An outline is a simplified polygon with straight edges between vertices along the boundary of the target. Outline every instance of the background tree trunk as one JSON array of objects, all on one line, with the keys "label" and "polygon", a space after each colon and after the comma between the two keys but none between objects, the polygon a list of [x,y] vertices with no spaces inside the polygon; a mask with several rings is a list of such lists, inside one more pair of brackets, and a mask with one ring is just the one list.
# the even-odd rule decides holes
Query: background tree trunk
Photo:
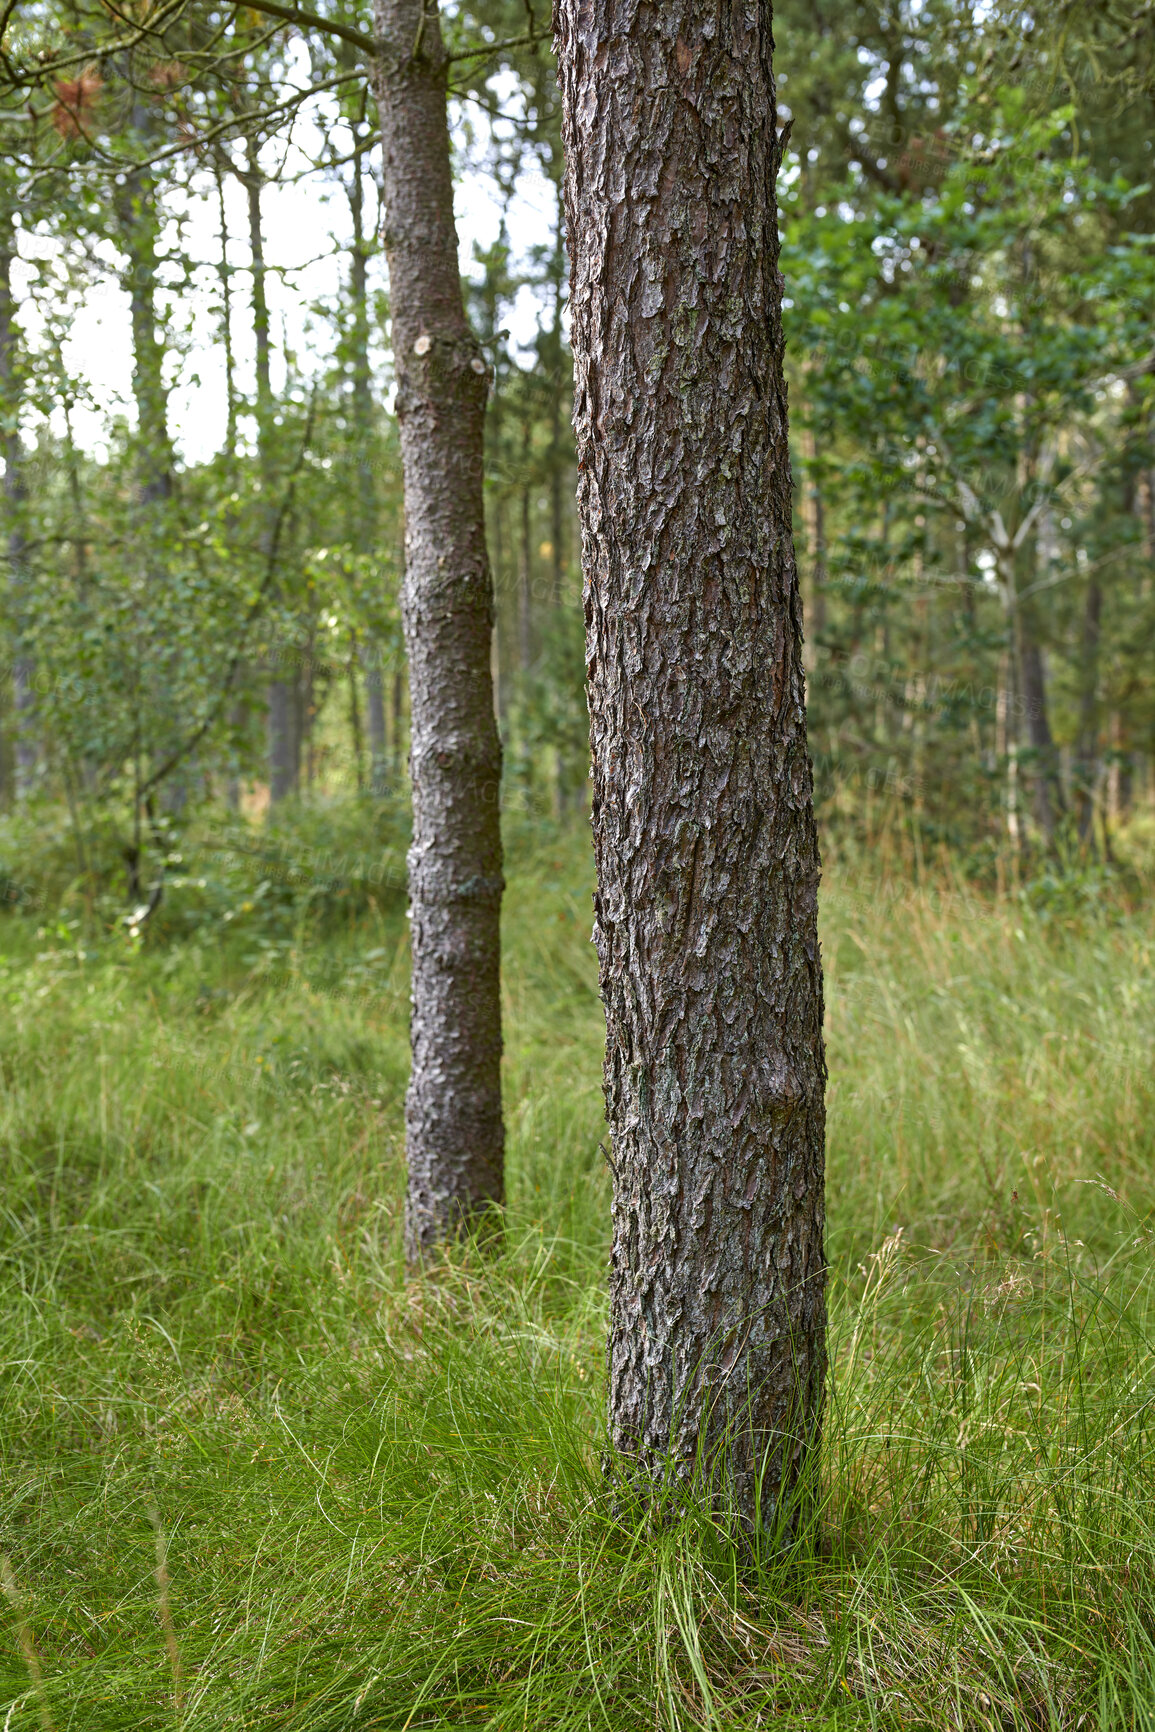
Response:
[{"label": "background tree trunk", "polygon": [[367,718],[370,764],[370,786],[373,794],[380,795],[388,790],[388,769],[385,700],[385,678],[380,649],[376,644],[369,644],[363,649],[362,662],[365,677]]},{"label": "background tree trunk", "polygon": [[[171,498],[174,488],[174,460],[167,418],[167,392],[163,378],[164,342],[158,327],[155,297],[157,278],[157,242],[160,219],[154,179],[148,168],[129,171],[118,194],[118,226],[128,261],[126,286],[129,292],[133,353],[133,394],[137,415],[135,464],[142,507],[156,506]],[[143,147],[153,144],[156,134],[156,116],[138,98],[133,107],[133,129]]]},{"label": "background tree trunk", "polygon": [[[377,475],[373,460],[373,431],[374,409],[371,378],[368,267],[369,248],[364,231],[364,205],[361,157],[354,159],[351,181],[346,185],[353,232],[353,244],[350,256],[350,291],[351,313],[350,343],[352,415],[357,486],[353,543],[358,554],[366,555],[372,551],[377,527]],[[386,731],[383,676],[380,645],[373,640],[364,648],[361,659],[365,674],[367,722],[370,763],[370,791],[379,796],[387,789]],[[359,145],[362,137],[360,126],[355,129]]]},{"label": "background tree trunk", "polygon": [[[812,468],[808,475],[803,501],[803,513],[807,536],[808,570],[809,582],[805,599],[804,622],[805,630],[804,663],[809,673],[817,666],[819,640],[826,629],[826,543],[824,502],[816,471]],[[809,430],[805,436],[806,455],[812,465],[816,464],[817,446],[813,431]]]},{"label": "background tree trunk", "polygon": [[778,162],[769,5],[721,9],[711,0],[674,0],[659,9],[602,0],[557,0],[573,287],[571,292],[594,780],[593,823],[598,879],[595,930],[607,1027],[605,1093],[615,1166],[609,1355],[611,1433],[622,1474],[644,1497],[708,1464],[716,1496],[750,1537],[791,1516],[791,1495],[815,1447],[825,1382],[823,1204],[825,1074],[817,919],[818,859],[806,738],[799,593],[793,552],[774,185]]},{"label": "background tree trunk", "polygon": [[[522,485],[519,498],[520,514],[520,541],[518,561],[518,638],[520,670],[523,676],[529,673],[533,660],[532,637],[531,587],[531,506],[529,486],[527,482]],[[528,463],[529,429],[527,424],[523,448]]]},{"label": "background tree trunk", "polygon": [[14,748],[13,759],[16,796],[27,794],[35,781],[37,752],[32,730],[35,700],[33,660],[21,647],[27,623],[24,513],[27,499],[23,444],[19,425],[21,393],[18,359],[19,333],[10,273],[16,254],[16,237],[9,210],[0,211],[0,447],[5,465],[4,490],[9,570],[9,600],[14,622],[13,641],[16,646],[13,668]]},{"label": "background tree trunk", "polygon": [[402,614],[409,668],[413,834],[409,865],[413,986],[412,1065],[406,1113],[409,1172],[406,1235],[411,1262],[503,1197],[503,1127],[501,1107],[500,912],[503,884],[499,802],[501,747],[495,723],[490,662],[494,596],[486,546],[483,489],[483,435],[489,372],[464,312],[455,226],[446,105],[447,61],[434,0],[377,0],[375,19],[381,50],[374,77],[382,130],[387,252],[406,517],[406,559]]},{"label": "background tree trunk", "polygon": [[401,670],[396,670],[393,676],[392,685],[392,772],[395,785],[400,786],[402,769],[402,750],[404,723],[404,679]]},{"label": "background tree trunk", "polygon": [[[169,430],[167,390],[164,379],[165,347],[162,322],[157,315],[158,240],[162,218],[154,177],[148,168],[130,170],[116,194],[119,235],[128,260],[126,282],[129,295],[133,358],[133,394],[137,420],[133,458],[138,499],[137,528],[141,557],[152,583],[167,582],[166,553],[170,530],[169,505],[175,494],[175,459]],[[150,833],[155,836],[153,795],[141,793],[141,753],[155,743],[142,741],[138,731],[135,747],[133,841],[124,851],[129,899],[135,902],[145,893],[142,815],[147,811]],[[149,148],[157,136],[157,119],[137,90],[133,96],[132,127],[139,144]],[[164,866],[158,861],[155,879],[148,888],[148,909],[151,914],[163,894]]]},{"label": "background tree trunk", "polygon": [[996,713],[995,752],[997,762],[1005,767],[1005,782],[1003,798],[1006,831],[1015,859],[1020,855],[1022,838],[1019,811],[1017,710],[1015,682],[1015,660],[1013,651],[1009,646],[1000,659]]},{"label": "background tree trunk", "polygon": [[556,188],[557,204],[555,239],[553,317],[549,343],[550,369],[550,482],[552,557],[552,599],[555,609],[561,606],[565,565],[563,499],[563,466],[565,457],[561,434],[562,418],[561,409],[565,378],[563,314],[565,285],[565,249],[563,192],[560,184]]},{"label": "background tree trunk", "polygon": [[[251,261],[251,295],[255,351],[257,440],[263,514],[262,551],[269,556],[273,540],[275,468],[273,449],[273,399],[271,381],[271,353],[261,201],[263,180],[257,141],[251,136],[247,143],[247,165],[243,180],[247,196]],[[296,683],[275,677],[267,687],[268,762],[270,802],[275,805],[296,791],[299,784],[299,725]]]},{"label": "background tree trunk", "polygon": [[[357,551],[363,553],[370,550],[377,519],[377,487],[372,455],[374,409],[372,392],[368,290],[369,247],[364,230],[363,185],[360,156],[354,160],[351,182],[346,186],[353,232],[353,244],[350,256],[350,290],[351,312],[350,342],[352,418],[357,460],[357,489],[355,535]],[[357,139],[360,145],[361,136],[358,128]]]},{"label": "background tree trunk", "polygon": [[217,192],[221,250],[218,265],[221,293],[220,329],[224,363],[226,406],[225,451],[231,476],[235,468],[237,457],[237,400],[233,344],[232,294],[231,268],[228,255],[229,236],[225,192],[224,171],[219,156],[214,156],[214,175]]},{"label": "background tree trunk", "polygon": [[1034,612],[1030,604],[1019,603],[1016,612],[1019,689],[1033,759],[1032,774],[1033,796],[1036,820],[1049,846],[1054,843],[1059,821],[1066,813],[1057,751],[1050,727],[1044,662],[1036,631]]},{"label": "background tree trunk", "polygon": [[1094,847],[1095,796],[1099,778],[1099,656],[1101,629],[1102,591],[1097,574],[1093,571],[1088,581],[1083,614],[1081,648],[1079,723],[1075,759],[1075,800],[1078,836],[1081,843]]}]

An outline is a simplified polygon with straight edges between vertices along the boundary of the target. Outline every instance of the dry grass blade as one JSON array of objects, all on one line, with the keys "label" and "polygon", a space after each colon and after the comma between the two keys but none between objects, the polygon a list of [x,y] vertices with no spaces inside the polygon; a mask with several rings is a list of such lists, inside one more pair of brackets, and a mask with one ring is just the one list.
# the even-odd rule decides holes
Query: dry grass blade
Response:
[{"label": "dry grass blade", "polygon": [[155,1574],[158,1592],[158,1614],[163,1634],[172,1680],[174,1713],[179,1723],[184,1718],[184,1696],[183,1673],[170,1601],[170,1583],[167,1562],[167,1540],[159,1510],[154,1498],[150,1495],[147,1500],[148,1515],[154,1529],[156,1550]]},{"label": "dry grass blade", "polygon": [[15,1614],[19,1645],[36,1694],[42,1728],[47,1732],[57,1732],[45,1692],[43,1674],[32,1633],[10,1560],[6,1554],[0,1554],[0,1582]]}]

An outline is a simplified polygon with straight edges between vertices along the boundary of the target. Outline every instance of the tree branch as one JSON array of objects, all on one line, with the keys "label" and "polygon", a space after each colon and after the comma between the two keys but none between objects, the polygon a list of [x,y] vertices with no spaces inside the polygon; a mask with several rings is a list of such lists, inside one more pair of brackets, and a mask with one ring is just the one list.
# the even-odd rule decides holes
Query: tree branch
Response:
[{"label": "tree branch", "polygon": [[374,38],[354,28],[324,18],[318,15],[293,7],[276,4],[274,0],[229,0],[238,9],[244,8],[340,39],[358,48],[370,59],[377,59],[381,51]]},{"label": "tree branch", "polygon": [[483,44],[476,48],[457,51],[446,55],[446,62],[452,63],[495,55],[517,47],[538,45],[544,38],[545,32],[536,32],[503,41]]}]

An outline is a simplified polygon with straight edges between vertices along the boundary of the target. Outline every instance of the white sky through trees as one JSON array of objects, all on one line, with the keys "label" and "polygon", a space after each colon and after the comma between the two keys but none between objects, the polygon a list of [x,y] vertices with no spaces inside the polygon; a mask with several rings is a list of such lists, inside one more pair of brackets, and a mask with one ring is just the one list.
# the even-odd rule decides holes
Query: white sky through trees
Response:
[{"label": "white sky through trees", "polygon": [[[337,117],[332,99],[322,95],[303,107],[289,135],[275,137],[262,148],[262,166],[271,177],[281,171],[285,184],[270,181],[261,194],[275,390],[285,386],[285,347],[294,355],[298,372],[308,378],[331,354],[338,331],[327,315],[347,281],[351,225],[346,195],[331,173],[308,168],[325,154],[328,123]],[[46,231],[25,230],[20,237],[21,262],[12,273],[26,339],[37,350],[47,343],[43,306],[53,303],[67,332],[62,346],[66,373],[81,386],[73,413],[73,432],[83,450],[104,456],[110,427],[119,417],[132,423],[132,353],[128,296],[117,281],[121,262],[110,242],[88,248],[88,259],[74,259],[69,280],[62,244]],[[182,190],[173,178],[163,189],[166,210],[172,213],[160,247],[170,260],[160,280],[169,293],[158,298],[166,319],[170,427],[179,456],[186,465],[206,460],[223,445],[226,425],[225,357],[221,339],[218,196],[211,173],[197,171]],[[479,276],[473,248],[491,246],[500,234],[503,195],[484,165],[492,124],[485,114],[470,110],[468,130],[459,115],[454,132],[459,167],[455,204],[463,273]],[[247,201],[241,182],[230,176],[225,185],[233,302],[232,333],[238,393],[251,400],[255,388]],[[531,155],[524,159],[506,215],[514,271],[528,263],[532,248],[552,246],[555,192]],[[531,287],[525,285],[504,320],[516,352],[531,344],[541,312]],[[364,176],[366,234],[379,223],[375,184]],[[375,366],[381,379],[389,363],[383,333],[374,331]],[[387,284],[381,256],[371,261],[371,292]],[[302,44],[295,44],[300,78],[308,79],[308,58]],[[255,439],[255,424],[241,416],[241,440]],[[65,429],[59,410],[51,418],[58,435]]]}]

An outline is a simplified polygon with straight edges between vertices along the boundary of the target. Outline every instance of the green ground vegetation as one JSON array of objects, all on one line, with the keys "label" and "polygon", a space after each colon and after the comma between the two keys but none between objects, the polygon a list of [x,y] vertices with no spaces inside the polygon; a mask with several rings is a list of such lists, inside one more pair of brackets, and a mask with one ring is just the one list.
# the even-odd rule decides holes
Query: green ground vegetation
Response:
[{"label": "green ground vegetation", "polygon": [[275,871],[267,842],[191,856],[143,934],[66,896],[51,917],[28,887],[1,919],[0,1551],[0,1722],[6,1729],[527,1728],[1140,1728],[1155,1723],[1155,1573],[1151,1207],[1155,1182],[1155,919],[1133,892],[1089,876],[979,894],[938,866],[913,884],[886,852],[828,862],[822,912],[828,985],[831,1383],[818,1515],[792,1554],[749,1567],[702,1511],[658,1531],[638,1530],[609,1507],[601,1474],[609,1182],[599,1145],[601,1020],[590,935],[591,868],[585,828],[511,824],[505,991],[510,1199],[502,1252],[456,1258],[437,1280],[407,1280],[399,1250],[408,976],[403,896],[390,869],[319,867],[318,842],[283,821]]}]

